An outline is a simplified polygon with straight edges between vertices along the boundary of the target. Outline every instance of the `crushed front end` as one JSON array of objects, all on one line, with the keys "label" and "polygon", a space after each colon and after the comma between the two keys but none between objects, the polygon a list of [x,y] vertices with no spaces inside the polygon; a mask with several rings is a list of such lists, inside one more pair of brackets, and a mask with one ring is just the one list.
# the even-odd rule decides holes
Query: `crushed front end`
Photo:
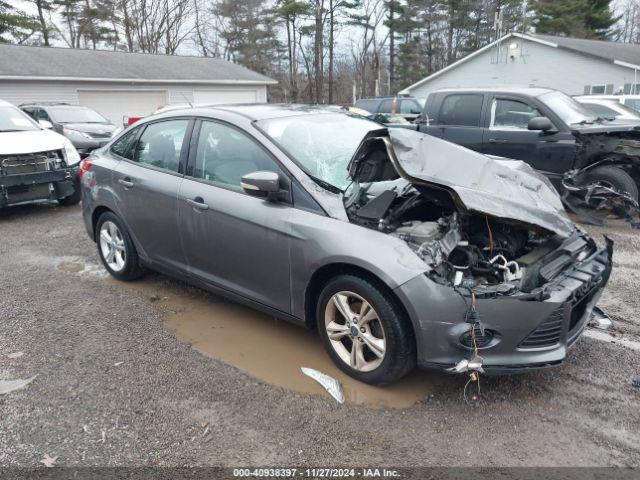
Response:
[{"label": "crushed front end", "polygon": [[606,246],[599,249],[594,241],[567,218],[557,194],[547,182],[522,162],[497,161],[440,140],[393,132],[390,141],[380,136],[373,139],[351,165],[354,187],[345,201],[345,209],[351,222],[401,238],[424,262],[428,270],[394,289],[412,321],[417,342],[418,362],[421,367],[447,369],[457,372],[480,370],[496,373],[513,372],[559,365],[583,331],[611,273],[613,243],[605,237]]},{"label": "crushed front end", "polygon": [[59,200],[71,196],[77,188],[77,165],[69,167],[67,163],[65,149],[60,149],[33,153],[13,154],[0,154],[0,207],[45,200]]}]

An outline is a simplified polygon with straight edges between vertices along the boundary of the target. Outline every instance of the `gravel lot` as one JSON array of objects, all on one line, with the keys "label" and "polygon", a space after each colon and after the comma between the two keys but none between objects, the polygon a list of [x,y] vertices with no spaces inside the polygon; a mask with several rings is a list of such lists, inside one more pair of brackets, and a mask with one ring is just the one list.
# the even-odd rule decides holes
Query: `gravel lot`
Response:
[{"label": "gravel lot", "polygon": [[[338,405],[325,395],[303,394],[260,381],[235,367],[205,356],[176,338],[162,322],[167,313],[157,298],[106,279],[99,265],[94,244],[86,237],[79,207],[63,208],[49,204],[0,210],[0,379],[38,377],[23,390],[0,396],[0,465],[37,467],[45,454],[58,458],[56,466],[235,466],[300,465],[397,466],[536,466],[597,465],[640,466],[640,390],[632,387],[632,379],[640,377],[640,352],[617,344],[584,338],[575,346],[565,367],[551,371],[482,380],[483,400],[474,406],[467,405],[461,398],[465,378],[440,375],[424,376],[434,384],[415,405],[405,408],[377,408],[354,404]],[[640,310],[638,306],[640,279],[640,235],[623,224],[607,229],[591,229],[594,234],[607,232],[616,242],[614,273],[601,304],[615,320],[615,336],[640,341]],[[147,281],[184,298],[204,296],[213,302],[221,300],[153,273]],[[23,351],[16,359],[6,355]]]}]

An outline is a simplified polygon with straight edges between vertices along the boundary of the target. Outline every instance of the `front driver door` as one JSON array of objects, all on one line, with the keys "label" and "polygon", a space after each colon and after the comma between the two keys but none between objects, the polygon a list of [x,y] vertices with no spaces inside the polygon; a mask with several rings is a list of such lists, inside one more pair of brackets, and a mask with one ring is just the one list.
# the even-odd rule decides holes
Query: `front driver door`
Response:
[{"label": "front driver door", "polygon": [[490,117],[489,128],[484,132],[483,153],[521,160],[526,162],[536,169],[548,173],[561,173],[567,170],[573,158],[574,150],[574,141],[572,136],[560,131],[546,132],[528,130],[528,123],[531,118],[544,116],[537,108],[521,100],[507,97],[497,97],[492,100],[489,113]]},{"label": "front driver door", "polygon": [[226,124],[202,119],[194,130],[187,174],[181,186],[179,196],[180,230],[191,273],[203,281],[284,312],[290,313],[290,263],[289,258],[291,205],[285,201],[273,202],[247,195],[240,186],[241,176],[254,171],[274,171],[281,175],[283,186],[288,186],[287,177],[269,153],[246,133]]}]

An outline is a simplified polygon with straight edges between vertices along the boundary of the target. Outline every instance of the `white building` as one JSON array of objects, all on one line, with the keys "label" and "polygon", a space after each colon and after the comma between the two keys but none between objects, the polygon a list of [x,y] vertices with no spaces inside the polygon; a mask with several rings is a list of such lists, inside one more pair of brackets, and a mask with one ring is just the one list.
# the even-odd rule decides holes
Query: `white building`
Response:
[{"label": "white building", "polygon": [[431,91],[443,88],[462,87],[494,87],[507,85],[548,87],[563,91],[569,95],[627,93],[640,93],[640,45],[533,34],[510,33],[399,92],[423,98]]},{"label": "white building", "polygon": [[35,102],[64,102],[92,107],[118,125],[124,116],[146,116],[161,106],[178,103],[230,103],[267,102],[267,86],[278,82],[238,65],[221,59],[201,57],[158,55],[95,50],[21,46],[0,44],[0,98],[16,105]]}]

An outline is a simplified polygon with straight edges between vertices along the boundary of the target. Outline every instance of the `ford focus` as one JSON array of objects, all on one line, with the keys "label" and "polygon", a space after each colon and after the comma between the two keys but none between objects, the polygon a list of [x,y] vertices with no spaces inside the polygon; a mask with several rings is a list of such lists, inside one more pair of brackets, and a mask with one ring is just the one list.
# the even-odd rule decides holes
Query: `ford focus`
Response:
[{"label": "ford focus", "polygon": [[147,269],[156,270],[317,331],[329,355],[344,372],[366,383],[383,384],[397,380],[415,367],[442,369],[483,369],[490,373],[507,373],[560,365],[588,322],[611,272],[612,243],[606,238],[602,248],[566,216],[557,193],[545,178],[520,161],[492,158],[413,130],[386,128],[367,119],[329,109],[302,106],[234,105],[177,109],[142,120],[84,160],[80,168],[84,221],[106,271],[119,280],[135,280]]}]

